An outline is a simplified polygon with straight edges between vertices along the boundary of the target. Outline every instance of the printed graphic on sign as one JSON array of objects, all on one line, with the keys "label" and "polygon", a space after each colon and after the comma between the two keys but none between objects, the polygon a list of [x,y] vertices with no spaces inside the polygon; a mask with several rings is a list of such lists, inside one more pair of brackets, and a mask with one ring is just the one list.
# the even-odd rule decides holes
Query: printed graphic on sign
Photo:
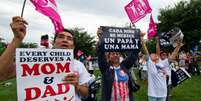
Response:
[{"label": "printed graphic on sign", "polygon": [[73,55],[73,50],[55,49],[17,49],[16,52],[16,63],[17,83],[17,89],[18,101],[75,101],[75,95],[74,86],[64,83],[62,80],[66,75],[72,71],[73,71],[72,67],[73,61],[72,63]]}]

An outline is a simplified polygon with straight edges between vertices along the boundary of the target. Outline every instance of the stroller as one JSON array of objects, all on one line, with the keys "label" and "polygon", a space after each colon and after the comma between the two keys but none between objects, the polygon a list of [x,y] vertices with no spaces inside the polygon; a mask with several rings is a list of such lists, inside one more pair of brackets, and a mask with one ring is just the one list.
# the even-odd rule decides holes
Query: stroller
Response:
[{"label": "stroller", "polygon": [[100,77],[96,79],[91,81],[89,84],[89,93],[87,97],[82,98],[82,101],[100,101],[97,97],[96,95],[99,90],[100,90],[101,84],[101,78]]}]

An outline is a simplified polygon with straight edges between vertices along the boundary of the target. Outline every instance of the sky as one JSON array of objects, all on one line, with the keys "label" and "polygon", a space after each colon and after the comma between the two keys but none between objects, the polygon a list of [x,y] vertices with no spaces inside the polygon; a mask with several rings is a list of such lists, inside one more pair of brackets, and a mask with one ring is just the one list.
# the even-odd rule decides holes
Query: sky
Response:
[{"label": "sky", "polygon": [[[76,28],[74,27],[84,28],[84,31],[86,31],[92,36],[96,36],[96,32],[98,27],[101,26],[114,26],[121,27],[126,25],[126,24],[130,23],[130,21],[124,9],[124,5],[125,6],[132,0],[54,0],[57,2],[58,10],[65,28]],[[24,13],[24,17],[23,18],[29,23],[27,31],[27,34],[23,42],[27,42],[40,43],[40,39],[41,35],[47,34],[51,36],[53,36],[54,29],[53,25],[48,17],[45,16],[36,11],[34,6],[33,6],[29,0],[27,0]],[[9,24],[10,24],[13,16],[20,16],[22,7],[24,0],[0,0],[0,37],[1,37],[5,39],[4,41],[8,43],[12,40],[13,36],[13,34]],[[183,0],[148,0],[152,9],[152,13],[154,21],[157,22],[157,17],[159,14],[159,10],[162,8],[168,7],[168,6],[172,7],[177,3]],[[142,30],[140,31],[147,32],[149,21],[150,14],[148,14],[148,15],[136,23],[135,24],[137,28],[138,28]]]}]

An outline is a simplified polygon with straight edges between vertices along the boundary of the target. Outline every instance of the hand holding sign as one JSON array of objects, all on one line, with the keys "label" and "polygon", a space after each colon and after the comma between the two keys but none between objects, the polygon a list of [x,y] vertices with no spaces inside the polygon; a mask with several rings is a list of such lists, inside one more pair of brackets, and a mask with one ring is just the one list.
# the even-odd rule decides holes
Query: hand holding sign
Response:
[{"label": "hand holding sign", "polygon": [[67,76],[62,80],[66,83],[71,84],[75,86],[76,88],[78,86],[79,76],[78,72],[75,72],[71,73],[67,74]]},{"label": "hand holding sign", "polygon": [[99,29],[98,27],[97,34],[98,38],[100,39],[102,35],[103,32],[101,26]]},{"label": "hand holding sign", "polygon": [[146,33],[142,32],[140,34],[141,39],[142,38],[144,37]]},{"label": "hand holding sign", "polygon": [[177,46],[181,47],[185,44],[181,41],[183,40],[179,40],[176,42]]}]

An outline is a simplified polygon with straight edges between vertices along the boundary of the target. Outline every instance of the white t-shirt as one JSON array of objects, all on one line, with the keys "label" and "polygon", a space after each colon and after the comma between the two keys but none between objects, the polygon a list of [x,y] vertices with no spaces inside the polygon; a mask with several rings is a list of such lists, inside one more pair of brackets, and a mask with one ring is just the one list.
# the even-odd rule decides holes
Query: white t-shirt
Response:
[{"label": "white t-shirt", "polygon": [[[89,73],[87,71],[84,65],[84,64],[79,61],[74,59],[73,62],[73,71],[77,71],[79,74],[79,83],[78,81],[79,85],[81,85],[87,83],[88,83],[91,78]],[[81,101],[79,96],[76,94],[76,101]]]},{"label": "white t-shirt", "polygon": [[163,60],[159,58],[159,62],[163,64],[167,71],[168,77],[169,75],[169,79],[168,83],[171,84],[171,69],[170,64],[168,58],[167,58]]},{"label": "white t-shirt", "polygon": [[144,62],[141,64],[142,68],[143,71],[147,71],[147,64],[148,63]]},{"label": "white t-shirt", "polygon": [[[162,63],[159,62],[156,64],[154,64],[150,58],[150,56],[147,63],[148,69],[148,96],[155,97],[166,97],[167,95],[167,89],[166,80],[166,76],[165,74],[160,71],[162,71],[165,69],[161,67],[164,67]],[[157,68],[156,66],[157,65]]]}]

